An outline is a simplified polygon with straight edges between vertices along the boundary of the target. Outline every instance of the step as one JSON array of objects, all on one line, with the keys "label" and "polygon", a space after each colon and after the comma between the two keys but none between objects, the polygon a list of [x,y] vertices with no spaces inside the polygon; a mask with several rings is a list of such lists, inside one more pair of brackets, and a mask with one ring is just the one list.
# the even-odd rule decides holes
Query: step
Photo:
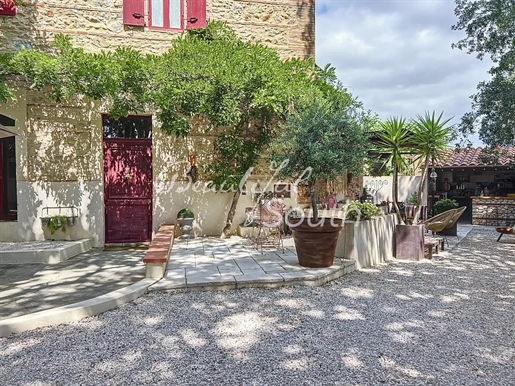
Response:
[{"label": "step", "polygon": [[35,249],[10,250],[4,251],[0,251],[0,264],[31,264],[35,263],[54,264],[60,263],[81,253],[87,252],[92,249],[91,239],[83,239],[81,240],[64,242],[64,245],[54,248],[37,249],[37,247],[32,247]]}]

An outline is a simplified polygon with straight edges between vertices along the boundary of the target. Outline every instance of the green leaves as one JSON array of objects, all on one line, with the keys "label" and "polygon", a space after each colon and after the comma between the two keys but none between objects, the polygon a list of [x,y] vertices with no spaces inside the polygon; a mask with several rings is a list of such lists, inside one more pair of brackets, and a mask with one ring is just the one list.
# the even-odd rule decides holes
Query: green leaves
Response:
[{"label": "green leaves", "polygon": [[489,145],[511,145],[515,144],[515,87],[515,2],[511,0],[456,0],[456,6],[455,13],[458,17],[458,22],[451,28],[465,31],[467,36],[452,46],[466,51],[470,53],[476,52],[479,59],[489,54],[496,65],[489,71],[493,76],[491,81],[478,83],[478,93],[472,96],[472,112],[465,114],[462,118],[460,126],[461,131],[466,134],[479,130],[480,138]]},{"label": "green leaves", "polygon": [[379,154],[380,158],[384,160],[385,165],[390,164],[395,171],[401,171],[407,167],[406,155],[411,153],[410,145],[411,139],[411,123],[402,117],[391,117],[383,122],[379,122],[376,129],[373,133],[373,144],[374,142],[373,153]]},{"label": "green leaves", "polygon": [[427,112],[423,115],[417,115],[417,118],[413,121],[411,141],[415,151],[419,158],[426,163],[429,158],[433,160],[437,161],[450,142],[453,138],[454,132],[453,126],[447,124],[454,118],[443,119],[443,111],[438,117],[434,111],[431,113]]},{"label": "green leaves", "polygon": [[353,118],[354,113],[360,109],[357,104],[351,103],[344,109],[340,109],[339,99],[312,94],[309,102],[303,100],[295,107],[295,111],[288,116],[284,127],[272,144],[271,151],[271,159],[279,163],[286,159],[290,160],[288,165],[280,171],[280,177],[293,179],[298,177],[308,168],[312,168],[311,181],[320,178],[333,179],[343,174],[345,169],[356,172],[360,170],[368,145],[367,137],[365,133],[366,129],[358,119]]}]

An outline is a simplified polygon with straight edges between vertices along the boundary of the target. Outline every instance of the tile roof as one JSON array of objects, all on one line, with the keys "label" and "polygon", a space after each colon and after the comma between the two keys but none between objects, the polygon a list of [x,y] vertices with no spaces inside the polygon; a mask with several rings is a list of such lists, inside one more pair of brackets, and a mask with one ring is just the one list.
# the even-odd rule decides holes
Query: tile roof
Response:
[{"label": "tile roof", "polygon": [[507,165],[511,162],[515,162],[515,147],[504,147],[499,149],[499,162],[494,164],[486,164],[479,159],[483,151],[483,148],[479,147],[477,148],[463,148],[458,150],[452,149],[448,149],[445,156],[443,156],[438,162],[434,162],[436,167],[459,167],[486,166],[502,166]]}]

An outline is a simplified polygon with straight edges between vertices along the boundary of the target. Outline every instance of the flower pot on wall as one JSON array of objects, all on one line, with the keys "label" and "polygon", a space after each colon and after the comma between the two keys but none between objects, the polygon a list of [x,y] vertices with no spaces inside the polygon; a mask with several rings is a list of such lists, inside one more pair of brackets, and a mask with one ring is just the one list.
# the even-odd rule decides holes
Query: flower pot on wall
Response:
[{"label": "flower pot on wall", "polygon": [[396,227],[396,253],[395,257],[398,259],[415,260],[424,260],[424,227],[422,224],[418,225],[402,225],[398,224]]},{"label": "flower pot on wall", "polygon": [[290,225],[295,243],[299,264],[306,267],[315,268],[329,267],[333,265],[338,238],[343,225],[343,220],[339,218],[321,218],[317,223],[311,218],[305,218],[301,220],[293,220]]},{"label": "flower pot on wall", "polygon": [[179,237],[182,239],[193,239],[195,236],[191,234],[192,229],[193,231],[193,226],[194,218],[177,218],[177,224],[182,233],[183,234]]}]

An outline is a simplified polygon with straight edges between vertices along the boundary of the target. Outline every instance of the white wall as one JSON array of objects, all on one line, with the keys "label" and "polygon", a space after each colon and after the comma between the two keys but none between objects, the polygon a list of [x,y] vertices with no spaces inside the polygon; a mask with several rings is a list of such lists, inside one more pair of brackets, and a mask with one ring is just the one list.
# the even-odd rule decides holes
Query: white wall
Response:
[{"label": "white wall", "polygon": [[[45,240],[44,230],[41,224],[41,217],[46,217],[61,213],[66,216],[71,216],[71,210],[63,207],[74,206],[77,208],[74,214],[78,216],[76,225],[67,229],[66,233],[56,233],[54,237],[74,240],[92,237],[94,246],[102,246],[104,242],[104,231],[103,186],[100,181],[78,182],[36,182],[18,181],[18,220],[14,222],[0,222],[0,241],[18,241]],[[43,209],[47,207],[62,207],[61,212],[57,209]]]},{"label": "white wall", "polygon": [[[104,226],[105,218],[103,200],[103,181],[73,182],[36,182],[18,181],[18,221],[0,222],[0,241],[21,241],[44,240],[50,237],[55,238],[73,240],[87,238],[93,238],[93,246],[100,247],[105,244],[105,235]],[[185,183],[155,182],[154,187],[153,212],[153,234],[165,223],[175,223],[177,212],[185,207],[193,210],[196,218],[195,225],[195,234],[202,235],[219,236],[224,226],[232,197],[232,193],[215,193],[211,191],[195,191]],[[71,216],[71,210],[64,207],[74,206],[78,209],[74,212],[78,217],[76,225],[69,227],[65,233],[59,231],[51,237],[46,229],[42,227],[41,218],[59,214],[59,209],[44,209],[48,207],[62,207],[60,214]],[[232,231],[236,234],[237,226],[245,220],[245,207],[253,207],[252,194],[240,196],[233,224]],[[295,205],[296,199],[285,199],[286,208]]]},{"label": "white wall", "polygon": [[[379,203],[382,201],[393,201],[393,177],[389,176],[380,177],[364,176],[363,179],[363,185],[374,198],[374,203]],[[418,176],[399,176],[399,202],[405,202],[414,192],[418,192],[419,185],[422,177]],[[424,189],[423,202],[425,205],[427,202],[427,189]]]}]

